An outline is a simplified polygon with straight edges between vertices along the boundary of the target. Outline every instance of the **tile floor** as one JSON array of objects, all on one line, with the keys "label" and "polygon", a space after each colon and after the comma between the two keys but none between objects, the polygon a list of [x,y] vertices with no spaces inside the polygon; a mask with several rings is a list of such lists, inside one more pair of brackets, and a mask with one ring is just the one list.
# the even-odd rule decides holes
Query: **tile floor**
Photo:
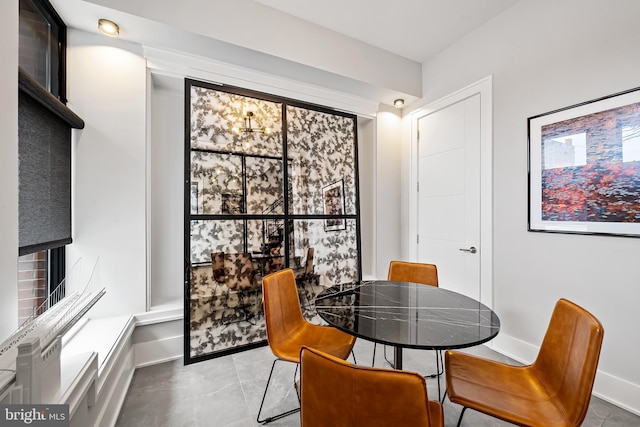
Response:
[{"label": "tile floor", "polygon": [[[232,427],[257,427],[256,416],[274,357],[267,346],[186,366],[179,360],[138,369],[135,373],[116,425],[117,427],[140,426],[166,427],[181,426]],[[297,406],[297,399],[293,384],[294,365],[278,361],[264,410],[267,417]],[[640,427],[640,417],[593,397],[583,427]],[[435,372],[435,352],[407,350],[404,357],[404,368],[425,374]],[[479,427],[494,427],[511,425],[468,409],[461,425]],[[363,340],[358,340],[354,350],[357,363],[370,365],[373,353],[373,344]],[[445,400],[445,426],[456,426],[461,407]],[[300,426],[299,415],[295,414],[267,424],[276,427],[287,427]],[[504,357],[482,345],[467,351],[486,357],[509,361]],[[429,397],[434,398],[438,393],[436,379],[428,379],[427,384]],[[376,354],[376,366],[384,366],[381,349],[379,345]],[[389,348],[387,354],[392,357]]]}]

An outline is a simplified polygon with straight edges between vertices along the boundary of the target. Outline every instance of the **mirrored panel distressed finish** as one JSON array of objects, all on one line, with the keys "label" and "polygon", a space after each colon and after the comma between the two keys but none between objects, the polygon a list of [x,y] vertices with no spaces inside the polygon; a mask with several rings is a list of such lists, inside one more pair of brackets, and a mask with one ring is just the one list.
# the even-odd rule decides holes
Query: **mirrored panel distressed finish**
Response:
[{"label": "mirrored panel distressed finish", "polygon": [[357,178],[356,116],[237,88],[222,87],[186,80],[185,187],[185,337],[185,362],[190,363],[267,344],[262,303],[262,278],[285,268],[293,268],[303,315],[313,323],[323,323],[315,312],[314,299],[321,291],[337,283],[354,281],[360,278],[360,251]]},{"label": "mirrored panel distressed finish", "polygon": [[288,153],[292,161],[290,178],[293,191],[291,205],[295,214],[356,214],[356,149],[353,119],[297,107],[289,106],[287,110],[287,131]]},{"label": "mirrored panel distressed finish", "polygon": [[[191,84],[190,91],[190,133],[189,137],[192,149],[200,149],[257,155],[281,157],[282,153],[283,132],[282,127],[282,105],[279,103]],[[245,117],[251,113],[251,127],[245,126]]]}]

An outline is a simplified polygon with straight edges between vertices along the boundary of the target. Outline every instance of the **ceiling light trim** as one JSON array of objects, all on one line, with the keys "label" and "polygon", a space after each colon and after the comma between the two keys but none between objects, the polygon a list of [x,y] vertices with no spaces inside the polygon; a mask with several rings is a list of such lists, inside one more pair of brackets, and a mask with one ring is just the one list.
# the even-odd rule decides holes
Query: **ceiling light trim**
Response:
[{"label": "ceiling light trim", "polygon": [[102,18],[98,20],[98,30],[103,34],[110,37],[118,37],[120,30],[118,24],[108,19]]}]

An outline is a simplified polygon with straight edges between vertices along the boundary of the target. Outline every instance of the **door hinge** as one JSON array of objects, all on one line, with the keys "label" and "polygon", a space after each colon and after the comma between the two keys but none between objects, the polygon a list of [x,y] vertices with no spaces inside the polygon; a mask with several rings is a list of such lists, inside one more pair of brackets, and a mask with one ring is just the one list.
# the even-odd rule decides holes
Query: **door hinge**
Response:
[{"label": "door hinge", "polygon": [[419,235],[417,235],[416,243],[419,244]]},{"label": "door hinge", "polygon": [[419,182],[417,182],[417,192],[419,192]]}]

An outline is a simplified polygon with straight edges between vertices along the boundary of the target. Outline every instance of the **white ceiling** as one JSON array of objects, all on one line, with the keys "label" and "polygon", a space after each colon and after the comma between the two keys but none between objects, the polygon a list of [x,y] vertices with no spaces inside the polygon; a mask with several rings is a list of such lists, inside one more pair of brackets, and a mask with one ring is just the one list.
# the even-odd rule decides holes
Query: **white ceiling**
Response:
[{"label": "white ceiling", "polygon": [[[214,0],[135,0],[50,0],[68,26],[97,34],[97,18],[113,19],[121,26],[120,40],[148,47],[163,49],[259,72],[265,75],[335,91],[354,97],[356,104],[361,100],[391,105],[396,97],[405,99],[408,105],[420,98],[422,91],[421,65],[434,55],[486,23],[519,0]],[[185,64],[186,69],[174,70],[177,74],[222,83],[216,76],[203,74],[192,65]],[[358,111],[354,106],[332,105],[336,108]],[[301,99],[298,95],[254,88]],[[202,65],[211,73],[212,65]],[[248,87],[245,83],[226,83]],[[330,105],[321,100],[309,101]]]},{"label": "white ceiling", "polygon": [[421,63],[488,21],[518,1],[515,0],[330,0],[252,0],[334,31]]}]

